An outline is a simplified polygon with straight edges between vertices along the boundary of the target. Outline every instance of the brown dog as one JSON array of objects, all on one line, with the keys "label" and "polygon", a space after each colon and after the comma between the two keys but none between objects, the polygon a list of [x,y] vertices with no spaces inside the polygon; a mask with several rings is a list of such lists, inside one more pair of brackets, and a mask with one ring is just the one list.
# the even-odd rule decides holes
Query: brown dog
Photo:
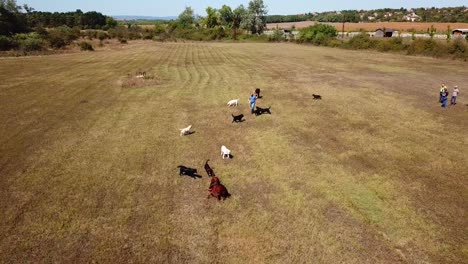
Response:
[{"label": "brown dog", "polygon": [[219,202],[221,199],[224,200],[230,196],[230,195],[225,186],[221,184],[219,178],[215,176],[214,176],[211,181],[210,186],[208,190],[210,193],[207,198],[208,199],[212,196],[218,199]]},{"label": "brown dog", "polygon": [[215,176],[215,174],[213,170],[211,168],[208,163],[209,159],[208,159],[205,164],[204,167],[209,177],[211,177]]}]

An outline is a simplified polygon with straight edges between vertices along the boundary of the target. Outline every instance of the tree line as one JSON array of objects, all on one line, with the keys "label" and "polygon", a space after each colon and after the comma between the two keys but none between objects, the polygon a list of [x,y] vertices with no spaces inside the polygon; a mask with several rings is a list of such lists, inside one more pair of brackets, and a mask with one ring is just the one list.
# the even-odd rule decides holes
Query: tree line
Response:
[{"label": "tree line", "polygon": [[459,7],[453,7],[437,8],[433,7],[429,8],[419,8],[407,9],[403,8],[395,9],[389,8],[370,10],[351,10],[333,11],[316,13],[307,13],[295,15],[271,15],[266,18],[267,23],[295,22],[304,21],[331,22],[401,22],[408,21],[408,15],[412,15],[414,21],[425,22],[437,22],[442,23],[447,22],[456,23],[454,22],[464,23],[468,23],[468,8],[464,6]]},{"label": "tree line", "polygon": [[25,4],[22,6],[17,5],[15,0],[0,0],[0,35],[9,36],[19,33],[26,33],[31,31],[38,27],[52,28],[62,26],[67,26],[71,28],[76,27],[83,29],[108,29],[117,26],[117,21],[110,17],[94,11],[84,13],[80,10],[76,10],[75,12],[64,12],[66,13],[53,12],[55,13],[34,11],[34,9]]}]

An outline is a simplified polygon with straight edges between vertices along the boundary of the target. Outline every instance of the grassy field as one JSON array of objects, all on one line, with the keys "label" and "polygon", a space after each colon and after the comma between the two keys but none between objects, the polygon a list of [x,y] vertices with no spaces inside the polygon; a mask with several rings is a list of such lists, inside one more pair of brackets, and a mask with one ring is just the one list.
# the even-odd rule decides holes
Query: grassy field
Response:
[{"label": "grassy field", "polygon": [[[467,208],[468,194],[468,66],[464,62],[287,44],[164,43],[135,42],[119,49],[38,57],[0,58],[0,263],[411,263],[466,263],[468,258]],[[209,180],[202,167],[206,159],[211,159],[211,166],[233,196],[224,202],[206,199]],[[445,81],[451,89],[457,83],[461,90],[458,106],[442,109],[438,103],[438,86]],[[248,113],[247,97],[256,86],[262,89],[263,97],[257,104],[263,107],[271,106],[272,115],[253,116]],[[145,70],[156,78],[127,87],[127,74]],[[204,178],[196,179],[178,176],[177,165],[196,167]],[[219,149],[223,144],[232,150],[233,160],[222,160]],[[192,124],[195,133],[181,138],[178,129]],[[246,122],[231,124],[231,114],[246,114]],[[226,101],[241,97],[239,107],[227,108]],[[321,94],[324,100],[311,100],[311,93]]]}]

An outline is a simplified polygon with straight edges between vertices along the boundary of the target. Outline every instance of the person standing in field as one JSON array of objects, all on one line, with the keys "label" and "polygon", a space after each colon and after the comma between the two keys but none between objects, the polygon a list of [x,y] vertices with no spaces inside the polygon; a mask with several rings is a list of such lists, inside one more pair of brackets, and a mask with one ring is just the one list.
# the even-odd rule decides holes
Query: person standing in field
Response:
[{"label": "person standing in field", "polygon": [[447,88],[445,88],[441,95],[442,99],[441,98],[442,103],[441,107],[447,108],[446,107],[448,95],[448,91]]},{"label": "person standing in field", "polygon": [[454,88],[451,99],[451,105],[456,105],[456,100],[459,93],[459,90],[457,85],[455,85]]},{"label": "person standing in field", "polygon": [[444,83],[443,84],[442,82],[441,87],[439,91],[440,95],[439,98],[439,102],[442,103],[442,93],[443,95],[445,88],[446,90],[446,87]]},{"label": "person standing in field", "polygon": [[257,100],[257,96],[253,94],[251,94],[251,97],[250,95],[249,100],[251,111],[252,115],[254,113],[256,101]]}]

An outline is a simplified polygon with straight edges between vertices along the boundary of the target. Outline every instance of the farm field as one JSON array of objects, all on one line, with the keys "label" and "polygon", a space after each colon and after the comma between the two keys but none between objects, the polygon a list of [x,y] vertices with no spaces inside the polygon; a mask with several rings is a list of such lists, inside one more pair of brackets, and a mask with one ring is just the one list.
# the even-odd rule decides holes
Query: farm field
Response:
[{"label": "farm field", "polygon": [[[134,42],[121,49],[34,57],[0,58],[0,263],[364,263],[465,263],[468,258],[467,230],[468,170],[468,79],[466,62],[289,44],[178,43]],[[224,203],[206,199],[210,180],[202,167],[206,159],[232,195]],[[451,91],[456,83],[461,87],[458,105],[443,110],[437,102],[440,82],[446,82]],[[263,90],[257,105],[271,108],[272,115],[251,116],[246,99],[256,86]],[[195,179],[178,175],[177,165],[195,167],[203,178]],[[155,79],[133,82],[126,76],[142,70]],[[223,160],[220,154],[221,144],[232,150],[233,159]],[[193,134],[181,137],[178,129],[192,124]],[[231,114],[246,115],[245,122],[231,124]],[[240,97],[240,106],[228,108],[226,102]],[[323,100],[312,100],[312,93],[321,95]]]},{"label": "farm field", "polygon": [[[363,30],[368,31],[374,31],[379,28],[383,28],[392,29],[402,32],[411,32],[413,29],[417,31],[422,31],[426,32],[433,25],[437,32],[442,33],[447,32],[447,27],[450,26],[451,30],[458,28],[468,28],[468,23],[448,23],[414,22],[377,22],[373,23],[345,23],[345,31],[351,32]],[[267,24],[267,29],[284,28],[290,28],[294,25],[298,29],[310,26],[315,24],[317,22],[309,21],[304,21],[300,22],[274,23]],[[342,31],[342,23],[323,23],[334,26],[338,31]]]}]

